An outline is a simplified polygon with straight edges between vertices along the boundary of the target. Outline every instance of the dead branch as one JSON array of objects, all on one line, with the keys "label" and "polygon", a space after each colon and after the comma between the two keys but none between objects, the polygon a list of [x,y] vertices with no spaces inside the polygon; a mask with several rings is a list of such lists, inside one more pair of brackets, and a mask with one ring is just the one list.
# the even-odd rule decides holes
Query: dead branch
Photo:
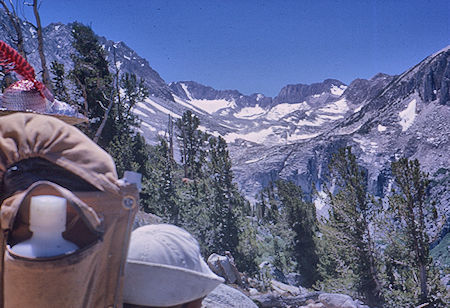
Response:
[{"label": "dead branch", "polygon": [[50,81],[49,74],[46,63],[46,60],[44,52],[44,44],[43,40],[42,27],[40,17],[38,10],[38,9],[40,5],[38,5],[38,0],[33,0],[33,9],[36,21],[37,28],[38,46],[39,53],[41,61],[42,71],[42,76],[43,82],[50,91],[52,88],[52,86]]},{"label": "dead branch", "polygon": [[18,52],[26,59],[26,54],[24,46],[24,41],[22,29],[20,24],[20,20],[17,15],[15,8],[11,0],[9,2],[11,7],[11,11],[8,6],[4,0],[0,0],[0,3],[4,8],[16,32],[17,38],[12,40],[16,42]]}]

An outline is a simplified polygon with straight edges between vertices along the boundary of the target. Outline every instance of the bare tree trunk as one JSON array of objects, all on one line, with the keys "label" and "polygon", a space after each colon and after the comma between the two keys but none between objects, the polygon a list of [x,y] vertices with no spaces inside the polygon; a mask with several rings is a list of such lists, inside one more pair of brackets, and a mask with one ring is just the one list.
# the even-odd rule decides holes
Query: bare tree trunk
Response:
[{"label": "bare tree trunk", "polygon": [[93,141],[96,143],[98,143],[100,137],[105,126],[114,102],[114,98],[112,96],[111,98],[108,107],[105,111],[103,120],[96,132],[95,137],[94,135]]},{"label": "bare tree trunk", "polygon": [[[109,101],[108,107],[105,111],[104,116],[102,120],[102,122],[97,130],[93,140],[96,143],[98,143],[100,137],[105,126],[111,110],[114,104],[113,90],[111,90],[111,95]],[[118,104],[122,103],[121,102],[120,94],[119,90],[119,76],[120,68],[115,65],[116,70],[115,77],[115,81],[117,94]],[[114,63],[116,63],[116,51],[114,47],[113,57],[114,55]]]},{"label": "bare tree trunk", "polygon": [[37,29],[38,45],[38,49],[41,61],[42,71],[42,76],[43,82],[48,89],[50,90],[52,89],[50,81],[49,74],[46,63],[46,60],[44,52],[44,47],[41,22],[38,10],[38,0],[33,0],[33,9],[36,21]]},{"label": "bare tree trunk", "polygon": [[409,231],[412,235],[411,237],[414,245],[414,249],[418,268],[420,273],[419,279],[420,283],[420,289],[421,291],[420,298],[422,302],[427,300],[428,296],[427,277],[427,273],[426,264],[424,264],[424,256],[425,254],[422,242],[420,236],[422,235],[417,232],[415,223],[416,219],[414,212],[413,206],[411,203],[408,207],[408,212],[410,221]]},{"label": "bare tree trunk", "polygon": [[17,46],[17,51],[23,56],[25,60],[27,59],[25,50],[24,45],[24,41],[20,20],[17,15],[15,8],[11,0],[9,2],[11,7],[11,11],[4,0],[0,0],[0,3],[4,8],[15,30],[17,35],[17,39],[12,39]]},{"label": "bare tree trunk", "polygon": [[364,222],[366,226],[366,234],[368,243],[369,255],[370,273],[375,286],[375,288],[372,292],[374,296],[377,303],[378,304],[382,304],[384,301],[381,290],[382,288],[378,275],[376,267],[375,258],[374,246],[368,225],[368,223],[366,218],[364,215]]},{"label": "bare tree trunk", "polygon": [[420,272],[420,279],[421,297],[421,301],[425,301],[428,299],[428,295],[427,276],[427,272],[426,265],[422,263],[419,264]]},{"label": "bare tree trunk", "polygon": [[168,126],[169,150],[169,154],[171,159],[173,160],[174,158],[173,139],[173,121],[171,115],[169,114]]}]

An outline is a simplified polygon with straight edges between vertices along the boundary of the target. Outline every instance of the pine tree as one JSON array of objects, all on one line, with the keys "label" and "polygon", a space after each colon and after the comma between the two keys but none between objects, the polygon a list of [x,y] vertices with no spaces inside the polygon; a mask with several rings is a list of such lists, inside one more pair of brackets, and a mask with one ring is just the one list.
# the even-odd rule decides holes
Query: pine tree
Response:
[{"label": "pine tree", "polygon": [[180,214],[179,203],[178,205],[177,198],[176,185],[174,176],[175,168],[175,163],[171,155],[170,149],[167,142],[165,140],[161,140],[161,149],[163,161],[162,170],[160,191],[159,193],[160,197],[159,201],[166,209],[165,211],[169,221],[171,223],[177,225],[179,224]]},{"label": "pine tree", "polygon": [[52,61],[50,67],[51,72],[54,76],[52,79],[53,86],[52,88],[54,96],[57,99],[64,102],[70,102],[70,98],[68,90],[65,83],[66,79],[66,75],[64,65],[56,61]]},{"label": "pine tree", "polygon": [[266,187],[262,189],[258,195],[258,201],[256,204],[257,216],[259,220],[263,223],[275,225],[279,222],[280,216],[279,209],[280,205],[275,194],[275,182],[270,181]]},{"label": "pine tree", "polygon": [[74,23],[72,27],[72,35],[74,39],[72,44],[76,52],[71,57],[75,68],[68,74],[75,84],[77,90],[77,94],[82,100],[80,104],[84,114],[90,119],[90,129],[85,132],[92,137],[100,125],[106,107],[113,97],[112,76],[109,71],[105,52],[100,45],[97,37],[90,27],[84,25],[79,23]]},{"label": "pine tree", "polygon": [[280,203],[275,195],[275,186],[273,182],[270,182],[266,189],[267,189],[267,194],[268,202],[267,200],[268,209],[265,221],[275,225],[276,224],[277,224],[280,218],[279,208],[280,206],[279,202]]},{"label": "pine tree", "polygon": [[[384,301],[381,291],[381,285],[377,268],[375,249],[370,227],[371,217],[374,210],[371,196],[367,190],[367,174],[356,162],[356,158],[351,151],[351,147],[346,147],[339,150],[333,157],[329,166],[330,173],[337,188],[337,194],[328,193],[330,209],[329,218],[322,227],[322,240],[326,242],[322,246],[326,251],[322,251],[321,262],[321,273],[325,280],[324,284],[331,280],[354,284],[353,289],[372,307],[382,306]],[[329,267],[331,264],[339,265],[341,269]],[[350,285],[342,285],[343,290],[348,289]]]},{"label": "pine tree", "polygon": [[120,78],[120,84],[123,94],[117,93],[116,100],[109,114],[107,115],[110,119],[105,122],[105,126],[102,131],[102,144],[106,144],[106,148],[116,161],[116,165],[119,175],[122,175],[125,170],[133,170],[145,174],[145,165],[148,158],[148,154],[144,138],[135,130],[139,127],[140,123],[132,111],[134,107],[139,101],[143,101],[148,95],[148,90],[143,86],[144,80],[138,81],[135,75],[126,73]]},{"label": "pine tree", "polygon": [[220,249],[219,254],[229,250],[232,254],[236,254],[239,242],[237,218],[242,212],[242,205],[237,194],[237,190],[233,182],[233,175],[231,169],[231,162],[227,148],[226,141],[221,137],[209,137],[209,173],[212,181],[213,195],[214,193],[213,205],[211,209],[211,218],[215,229],[213,241],[217,249]]},{"label": "pine tree", "polygon": [[196,116],[189,110],[183,113],[182,118],[176,121],[176,127],[178,131],[177,136],[179,143],[181,155],[181,160],[184,170],[184,177],[188,179],[195,180],[202,176],[202,167],[205,161],[205,157],[204,146],[208,136],[198,129],[200,122],[197,116]]},{"label": "pine tree", "polygon": [[319,275],[317,269],[318,260],[315,235],[317,228],[316,210],[313,204],[303,201],[303,195],[300,187],[291,182],[282,180],[277,180],[276,185],[286,223],[291,228],[294,233],[294,244],[292,253],[297,264],[297,270],[304,278],[304,283],[306,287],[310,287],[319,279]]},{"label": "pine tree", "polygon": [[[412,277],[414,272],[418,273],[419,285],[411,285],[409,291],[416,289],[420,290],[417,300],[419,304],[429,303],[429,307],[438,307],[443,304],[437,293],[438,285],[432,283],[431,279],[434,275],[432,262],[429,249],[430,243],[427,233],[426,223],[432,223],[435,210],[433,203],[427,202],[429,182],[428,174],[420,170],[420,164],[417,159],[413,160],[409,160],[405,158],[401,159],[391,164],[393,174],[395,181],[395,189],[393,194],[389,198],[389,202],[391,209],[395,214],[396,224],[394,225],[396,236],[404,240],[395,243],[391,241],[386,254],[390,256],[397,254],[403,255],[403,262],[405,262],[403,268],[395,267],[392,271],[397,270],[396,273],[403,277],[403,282],[412,281],[406,277]],[[393,284],[397,283],[392,281]]]},{"label": "pine tree", "polygon": [[145,173],[143,177],[143,181],[140,204],[142,209],[146,212],[155,214],[163,218],[169,217],[166,204],[160,202],[163,197],[161,196],[162,188],[164,185],[164,177],[169,177],[172,182],[174,181],[174,174],[165,174],[167,142],[162,138],[159,139],[159,144],[154,146],[149,145],[147,146],[148,152],[148,159],[145,165]]}]

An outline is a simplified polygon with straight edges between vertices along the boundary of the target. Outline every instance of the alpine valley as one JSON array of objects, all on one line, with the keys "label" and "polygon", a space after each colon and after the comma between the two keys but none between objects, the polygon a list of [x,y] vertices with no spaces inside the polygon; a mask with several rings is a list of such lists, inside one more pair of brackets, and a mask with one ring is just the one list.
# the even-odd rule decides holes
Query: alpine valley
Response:
[{"label": "alpine valley", "polygon": [[[158,136],[166,134],[169,115],[175,119],[180,118],[184,111],[189,110],[200,118],[201,129],[215,135],[220,135],[227,141],[232,159],[235,178],[240,188],[249,200],[253,201],[262,187],[279,177],[293,181],[301,187],[308,197],[314,200],[319,213],[325,213],[322,200],[324,184],[332,185],[327,179],[329,161],[332,153],[342,146],[352,146],[359,163],[368,170],[370,190],[381,199],[389,191],[392,182],[390,162],[403,156],[419,160],[423,169],[430,173],[432,199],[436,201],[440,217],[435,226],[431,226],[433,237],[438,239],[446,234],[450,225],[450,169],[449,165],[450,107],[450,46],[443,48],[408,70],[393,76],[380,73],[369,79],[356,79],[348,85],[332,78],[311,85],[301,84],[285,85],[276,97],[268,97],[260,93],[245,95],[236,90],[219,90],[191,81],[165,82],[149,63],[123,42],[113,42],[101,36],[100,41],[107,52],[111,70],[118,66],[121,72],[131,72],[144,79],[150,93],[149,98],[139,103],[134,111],[143,120],[140,128],[149,144],[156,144]],[[72,38],[70,25],[55,23],[44,28],[45,52],[48,64],[55,60],[65,65],[66,72],[71,68]],[[40,65],[35,29],[22,23],[29,62],[40,72]],[[0,11],[0,37],[15,46],[9,39],[15,33],[4,11]]]}]

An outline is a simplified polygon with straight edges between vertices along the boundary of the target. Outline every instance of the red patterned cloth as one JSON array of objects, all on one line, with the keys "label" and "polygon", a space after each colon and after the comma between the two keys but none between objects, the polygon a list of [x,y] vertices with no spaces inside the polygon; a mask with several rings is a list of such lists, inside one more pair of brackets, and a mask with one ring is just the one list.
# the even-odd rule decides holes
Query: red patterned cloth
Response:
[{"label": "red patterned cloth", "polygon": [[13,71],[22,77],[23,79],[16,82],[4,90],[3,95],[0,95],[0,116],[6,114],[19,111],[24,112],[28,112],[41,113],[54,116],[60,118],[68,123],[73,124],[88,121],[85,117],[78,113],[76,108],[66,103],[55,100],[52,93],[46,87],[43,83],[35,79],[35,72],[33,67],[14,49],[2,40],[0,40],[0,66],[3,66],[5,72]]},{"label": "red patterned cloth", "polygon": [[47,111],[47,102],[45,98],[41,96],[39,92],[32,81],[23,79],[17,82],[12,85],[5,90],[2,97],[2,102],[1,107],[5,108],[9,110],[24,111],[29,110],[31,111],[43,113]]}]

